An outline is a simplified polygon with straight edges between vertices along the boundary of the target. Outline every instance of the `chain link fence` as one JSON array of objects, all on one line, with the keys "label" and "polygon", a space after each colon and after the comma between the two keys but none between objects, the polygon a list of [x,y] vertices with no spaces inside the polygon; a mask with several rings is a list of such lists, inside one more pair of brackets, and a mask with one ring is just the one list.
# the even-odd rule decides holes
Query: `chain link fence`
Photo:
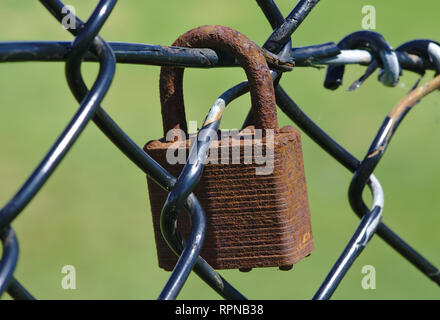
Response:
[{"label": "chain link fence", "polygon": [[[13,299],[35,299],[14,276],[18,255],[17,239],[11,224],[40,190],[89,123],[93,121],[102,133],[132,162],[153,181],[170,193],[161,215],[162,235],[171,249],[180,257],[158,299],[176,299],[192,270],[224,299],[246,299],[246,297],[216,271],[199,255],[206,231],[206,222],[203,208],[192,192],[202,174],[206,153],[200,152],[194,155],[201,161],[188,165],[185,173],[175,178],[141,149],[107,113],[101,104],[111,85],[117,63],[138,64],[162,66],[213,68],[238,65],[237,60],[220,49],[175,47],[143,44],[107,42],[98,34],[116,7],[116,0],[100,0],[88,19],[83,23],[68,6],[57,0],[40,0],[41,4],[76,38],[71,42],[0,42],[0,62],[46,61],[64,61],[67,84],[80,107],[42,160],[22,186],[0,211],[0,226],[3,249],[0,265],[0,293],[7,292]],[[353,235],[313,298],[329,300],[353,263],[375,233],[431,280],[440,285],[440,271],[381,221],[384,198],[382,187],[373,173],[388,146],[398,126],[411,109],[425,96],[440,87],[439,76],[418,88],[418,81],[410,92],[385,118],[364,158],[359,160],[333,139],[310,118],[303,111],[282,87],[280,77],[297,67],[328,66],[324,87],[335,90],[341,85],[346,64],[358,64],[368,66],[365,74],[349,88],[355,91],[375,70],[380,69],[380,81],[387,86],[396,86],[402,69],[423,75],[430,69],[440,74],[440,45],[434,41],[424,39],[411,41],[393,49],[380,34],[370,31],[355,32],[345,37],[337,44],[332,42],[302,47],[292,47],[291,37],[318,4],[320,0],[301,0],[285,18],[272,0],[256,0],[273,29],[266,41],[259,49],[270,68],[278,106],[303,132],[353,174],[349,189],[349,203],[361,220]],[[191,219],[191,236],[184,242],[176,227],[177,209],[184,206]],[[96,61],[100,68],[92,85],[88,87],[80,70],[83,61]],[[221,98],[226,105],[248,91],[248,82],[243,82],[222,94]],[[222,111],[211,110],[210,115],[216,120],[205,123],[218,129]],[[366,185],[371,189],[373,199],[371,205],[365,204],[362,195]],[[243,122],[243,128],[252,123],[252,113]]]}]

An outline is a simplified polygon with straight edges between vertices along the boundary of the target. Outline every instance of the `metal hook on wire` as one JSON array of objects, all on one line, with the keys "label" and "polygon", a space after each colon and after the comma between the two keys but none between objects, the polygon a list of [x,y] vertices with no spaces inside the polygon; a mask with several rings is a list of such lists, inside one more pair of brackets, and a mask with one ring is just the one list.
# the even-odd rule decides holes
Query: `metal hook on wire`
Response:
[{"label": "metal hook on wire", "polygon": [[[369,65],[366,72],[363,76],[350,86],[350,91],[357,88],[379,67],[381,67],[381,71],[379,75],[379,79],[385,86],[394,86],[398,83],[400,72],[400,65],[396,54],[385,40],[382,35],[376,32],[368,31],[357,31],[345,37],[337,44],[340,49],[365,49],[370,51],[375,58]],[[345,68],[344,64],[339,66],[329,66],[327,72],[324,83],[325,88],[332,90],[336,90],[342,83]]]},{"label": "metal hook on wire", "polygon": [[[396,52],[404,52],[415,55],[424,59],[430,62],[434,68],[436,75],[440,74],[440,47],[439,43],[431,40],[423,39],[418,39],[416,40],[408,41],[396,48]],[[419,79],[416,82],[411,89],[412,91],[417,87],[424,76],[427,70],[423,69],[418,72],[420,75]]]}]

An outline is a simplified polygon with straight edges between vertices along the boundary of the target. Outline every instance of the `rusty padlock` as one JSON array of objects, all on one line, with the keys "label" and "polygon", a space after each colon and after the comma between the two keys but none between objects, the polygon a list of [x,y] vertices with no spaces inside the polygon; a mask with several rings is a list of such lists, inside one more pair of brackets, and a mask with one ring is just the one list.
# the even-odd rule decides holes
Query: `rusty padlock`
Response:
[{"label": "rusty padlock", "polygon": [[[238,136],[226,140],[213,141],[210,146],[210,151],[216,148],[229,148],[229,157],[233,155],[232,148],[239,146],[241,163],[220,161],[206,164],[202,177],[194,192],[206,212],[207,228],[205,241],[200,255],[215,269],[238,269],[245,271],[258,267],[278,267],[282,270],[288,270],[295,263],[313,251],[313,241],[300,137],[299,131],[290,126],[278,129],[274,90],[269,68],[261,51],[253,42],[237,31],[221,26],[204,26],[192,30],[179,37],[172,45],[199,48],[209,48],[221,50],[235,57],[245,70],[249,83],[251,95],[255,130],[245,130]],[[182,85],[184,68],[170,67],[161,68],[160,87],[164,135],[165,138],[169,130],[180,129],[187,134]],[[148,178],[148,185],[159,264],[164,270],[172,270],[178,258],[171,251],[163,239],[160,228],[160,214],[168,194]],[[173,175],[177,178],[185,163],[170,164],[166,157],[167,151],[175,141],[167,141],[163,139],[148,142],[144,149],[147,153]],[[265,164],[270,170],[271,174],[257,175],[261,162],[253,152],[251,156],[251,164],[244,163],[246,147],[259,145],[265,146],[266,155],[272,151],[273,158]],[[189,220],[184,212],[178,217],[178,228],[182,235],[187,236],[189,232]],[[267,129],[274,129],[273,144],[268,143]],[[189,141],[185,140],[181,145],[188,155]],[[255,133],[257,129],[263,129],[262,137],[258,138]],[[241,139],[247,136],[253,139]]]}]

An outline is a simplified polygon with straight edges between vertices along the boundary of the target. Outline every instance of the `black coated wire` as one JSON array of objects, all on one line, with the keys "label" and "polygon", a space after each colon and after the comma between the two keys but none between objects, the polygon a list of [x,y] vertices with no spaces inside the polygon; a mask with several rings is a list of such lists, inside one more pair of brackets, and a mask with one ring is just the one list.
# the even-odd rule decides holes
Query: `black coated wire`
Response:
[{"label": "black coated wire", "polygon": [[[293,121],[316,143],[351,172],[355,172],[361,164],[361,162],[333,139],[302,111],[299,107],[289,96],[280,85],[275,90],[278,105],[289,118]],[[377,229],[377,234],[392,247],[424,274],[439,285],[440,283],[439,274],[439,270],[432,264],[383,223],[381,222]],[[361,219],[367,213],[364,209],[362,212],[354,211]]]},{"label": "black coated wire", "polygon": [[[93,114],[98,104],[103,98],[110,85],[114,72],[115,60],[111,50],[107,52],[103,46],[100,51],[105,53],[102,58],[100,71],[97,80],[86,98],[75,115],[47,154],[24,184],[8,203],[0,210],[0,230],[4,230],[10,223],[23,209],[31,200],[47,180],[73,144]],[[116,1],[100,1],[92,15],[94,22],[86,26],[92,29],[85,29],[86,32],[97,33],[104,23]],[[79,56],[86,53],[88,45],[83,41],[91,41],[86,37],[75,43],[79,46],[79,50],[73,53]],[[11,286],[12,292],[22,292],[24,297],[26,295],[17,284],[19,282],[14,282]],[[0,282],[1,287],[0,294],[3,292],[13,274],[11,273],[8,279]],[[48,4],[53,1],[47,1]],[[0,270],[4,269],[0,266]]]},{"label": "black coated wire", "polygon": [[[168,191],[172,190],[176,180],[170,175],[128,138],[110,117],[105,112],[100,106],[98,108],[94,121],[98,126],[110,139],[154,180]],[[184,274],[192,269],[194,262],[192,257],[197,257],[203,240],[206,227],[205,216],[203,210],[194,195],[188,197],[186,205],[190,213],[192,225],[192,231],[186,245],[182,247],[182,242],[178,237],[176,242],[171,242],[173,250],[177,253],[182,255],[181,259],[182,263],[178,264],[184,270]],[[222,296],[228,299],[244,299],[244,296],[235,289],[224,279],[219,275],[204,261],[198,261],[194,269],[197,274]],[[82,100],[87,91],[87,89],[80,74],[67,74],[70,87],[77,100]],[[172,280],[167,283],[166,290],[163,290],[164,295],[175,298],[175,293],[179,291],[186,278],[177,270]],[[51,9],[55,12],[61,12],[63,4],[58,0]],[[77,18],[77,24],[81,26],[83,22]],[[58,15],[57,19],[61,21],[62,16]]]},{"label": "black coated wire", "polygon": [[32,294],[27,291],[18,280],[13,277],[13,275],[9,281],[8,286],[6,290],[10,297],[14,299],[15,300],[35,300],[35,299]]},{"label": "black coated wire", "polygon": [[[35,195],[46,181],[66,154],[93,115],[99,103],[103,98],[109,87],[114,74],[115,66],[115,59],[110,48],[108,48],[104,43],[100,42],[95,44],[99,47],[99,52],[102,60],[100,62],[100,70],[97,79],[89,92],[82,102],[80,107],[67,126],[38,166],[20,189],[13,197],[0,211],[0,230],[4,228],[16,217]],[[115,4],[115,0],[101,0],[95,10],[98,22],[86,27],[84,31],[96,34],[105,21],[111,10],[100,10],[103,8]],[[80,51],[73,52],[76,61],[87,49],[87,45],[82,42],[77,42],[80,46]],[[48,4],[55,1],[41,1]],[[91,41],[89,39],[82,37],[81,40]],[[89,29],[91,27],[96,29]]]},{"label": "black coated wire", "polygon": [[[275,88],[277,102],[281,109],[319,145],[355,174],[361,163],[353,156],[338,144],[310,119],[304,113],[279,85]],[[432,280],[439,284],[439,270],[405,242],[384,224],[380,223],[375,231],[390,245],[415,266]],[[350,250],[357,246],[356,241],[350,241],[346,248],[313,298],[320,299],[325,299],[330,298],[332,294],[354,260],[359,255],[364,246],[360,246],[361,250]],[[370,212],[362,200],[362,191],[368,180],[370,171],[364,170],[363,180],[355,182],[352,186],[359,186],[360,190],[352,190],[350,197],[350,203],[354,193],[362,206],[362,210],[355,210],[355,212],[361,219],[361,223],[352,238],[352,240],[356,239],[356,234],[362,233],[362,228],[366,229],[369,226],[365,222],[375,215],[375,207]],[[265,16],[274,15],[268,20],[272,21],[271,25],[279,30],[285,23],[277,26],[276,23],[281,23],[277,10],[269,10],[265,9]],[[389,45],[384,40],[378,39],[379,47],[390,50]],[[361,34],[362,41],[364,35],[371,43],[371,34]],[[249,115],[244,124],[249,121]],[[436,64],[431,61],[432,66]],[[396,53],[397,59],[400,58]]]},{"label": "black coated wire", "polygon": [[[397,85],[400,73],[400,65],[397,57],[391,46],[386,41],[380,33],[364,30],[352,33],[343,38],[338,44],[339,49],[355,49],[368,48],[374,57],[365,74],[349,88],[353,90],[358,87],[381,65],[384,71],[380,76],[381,81],[389,86]],[[327,72],[324,83],[324,85],[327,89],[336,90],[342,83],[345,70],[345,65],[341,65],[337,66],[330,66],[327,68]]]},{"label": "black coated wire", "polygon": [[18,257],[19,252],[18,243],[15,232],[9,227],[3,229],[0,233],[0,239],[3,246],[3,250],[2,257],[0,261],[0,295],[6,290],[10,281],[12,277],[17,263]]},{"label": "black coated wire", "polygon": [[[174,47],[133,43],[108,42],[116,58],[117,63],[147,65],[205,68],[228,67],[238,67],[239,65],[234,58],[220,51],[206,48],[200,49],[196,48]],[[59,41],[27,42],[0,42],[0,62],[43,61],[47,62],[66,61],[72,48],[72,42]],[[337,56],[341,50],[333,43],[325,43],[311,46],[292,48],[290,56],[295,62],[295,67],[313,67],[323,59]],[[402,69],[422,74],[427,70],[436,70],[435,66],[426,58],[415,55],[411,55],[403,51],[399,52],[397,47],[396,54]],[[83,60],[97,62],[99,60],[92,52],[87,52]],[[277,67],[268,61],[269,66],[274,69]]]},{"label": "black coated wire", "polygon": [[[266,49],[273,53],[278,54],[289,40],[291,36],[297,29],[313,9],[319,2],[321,0],[300,0],[293,10],[289,14],[280,25],[279,24],[262,47]],[[272,25],[276,25],[281,21],[280,16],[275,9],[268,9],[263,7],[265,15],[275,15],[270,20]],[[267,3],[266,7],[269,6],[275,7],[275,3],[274,2],[270,3]]]}]

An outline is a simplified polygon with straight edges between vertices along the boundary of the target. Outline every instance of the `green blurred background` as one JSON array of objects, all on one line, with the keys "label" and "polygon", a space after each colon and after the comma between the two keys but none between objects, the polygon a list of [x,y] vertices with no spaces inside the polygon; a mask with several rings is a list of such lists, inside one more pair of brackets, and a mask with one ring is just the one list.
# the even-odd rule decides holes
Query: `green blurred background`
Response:
[{"label": "green blurred background", "polygon": [[[90,124],[47,184],[13,224],[18,236],[21,251],[16,276],[39,299],[155,299],[170,274],[158,269],[145,177],[100,132],[94,125]],[[434,93],[419,104],[402,125],[376,172],[385,191],[384,221],[435,264],[440,266],[439,243],[440,206],[438,183],[440,179],[438,142],[440,137],[440,93]],[[1,110],[0,125],[0,204],[4,205],[32,171],[78,107],[65,81],[63,63],[5,63],[0,65]],[[282,272],[274,268],[254,270],[245,274],[234,270],[220,272],[250,299],[310,299],[346,244],[359,221],[349,207],[346,194],[352,175],[303,134],[303,148],[316,250],[309,258],[298,263],[292,271]],[[400,85],[392,89],[383,86],[373,77],[355,92],[346,92],[348,85],[362,74],[364,67],[348,67],[343,88],[333,93],[322,87],[325,70],[298,68],[283,77],[282,85],[311,117],[357,157],[362,158],[385,115],[406,93],[418,76],[404,71]],[[254,1],[225,0],[221,1],[148,1],[119,1],[101,34],[106,40],[168,45],[188,29],[205,24],[225,25],[240,31],[261,45],[272,30]],[[327,0],[320,3],[295,34],[294,45],[299,46],[339,40],[347,34],[360,29],[363,5],[374,5],[377,11],[377,30],[394,46],[415,38],[431,38],[440,41],[438,15],[440,4],[437,0],[425,0],[421,6],[409,0]],[[391,249],[379,237],[375,237],[353,266],[335,294],[334,299],[440,299],[439,288]],[[162,135],[158,87],[159,67],[150,66],[118,65],[115,79],[102,105],[139,145]],[[37,1],[1,0],[0,8],[0,41],[73,39]],[[188,119],[201,121],[218,95],[246,77],[239,67],[211,70],[190,70],[185,73],[185,91]],[[178,298],[185,299],[216,299],[220,297],[195,275],[191,275]],[[239,128],[249,107],[249,96],[244,96],[232,104],[225,113],[222,123],[223,128]],[[76,269],[77,290],[61,289],[61,267],[72,264]],[[362,290],[363,265],[373,265],[376,269],[376,290]],[[85,21],[98,1],[70,0],[78,15]],[[96,76],[97,64],[85,63],[82,69],[90,85]],[[297,1],[277,0],[284,15],[289,13]],[[280,114],[280,125],[292,123]]]}]

